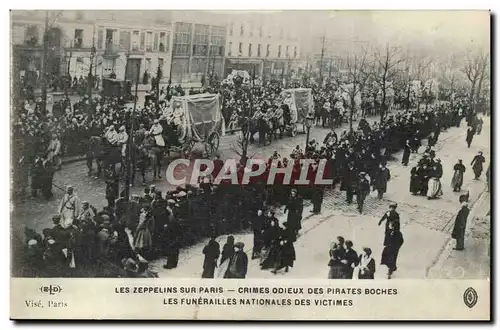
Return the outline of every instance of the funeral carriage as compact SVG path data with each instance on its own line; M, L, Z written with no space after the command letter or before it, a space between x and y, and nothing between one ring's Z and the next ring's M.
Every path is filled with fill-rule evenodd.
M297 134L299 125L302 125L302 133L306 133L306 123L305 125L306 118L309 113L314 113L314 104L312 92L311 88L294 88L292 89L286 89L282 92L284 99L283 104L286 104L288 106L290 113L290 118L289 122L285 122L285 126L287 133L293 137Z
M184 154L190 153L194 147L196 143L203 143L206 154L210 156L217 152L220 144L220 137L225 134L225 125L220 108L221 104L219 94L201 94L173 97L171 101L172 107L172 112L166 117L162 117L161 123L164 128L162 137L166 138L166 143L161 141L157 141L157 145L166 144L167 152L180 152Z

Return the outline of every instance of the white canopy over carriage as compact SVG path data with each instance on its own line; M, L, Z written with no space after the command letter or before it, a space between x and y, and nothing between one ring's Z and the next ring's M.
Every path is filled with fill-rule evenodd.
M295 136L297 131L297 124L303 124L303 130L305 133L305 119L309 113L314 113L314 104L312 92L311 88L294 88L292 89L284 89L282 93L284 99L283 103L288 105L290 110L291 120L291 132L292 136Z
M209 156L218 150L221 135L225 135L225 125L221 110L220 95L205 93L203 94L189 95L172 98L173 110L173 120L178 130L179 142L182 144L183 150L190 151L196 142L203 142L205 145L205 150Z

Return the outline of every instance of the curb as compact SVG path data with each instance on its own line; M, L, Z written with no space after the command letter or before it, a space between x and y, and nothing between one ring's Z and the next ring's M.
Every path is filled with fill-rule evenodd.
M428 278L429 274L432 269L441 268L449 257L452 251L453 240L450 233L450 237L445 241L437 256L430 265L426 267L425 274L425 278ZM489 193L485 187L471 207L469 217L472 217L470 221L470 225L466 229L465 238L469 237L473 228L476 226L477 220L481 217L476 214L478 212L477 208L483 200L488 198ZM452 219L456 217L455 213ZM444 232L448 234L448 231L444 231Z

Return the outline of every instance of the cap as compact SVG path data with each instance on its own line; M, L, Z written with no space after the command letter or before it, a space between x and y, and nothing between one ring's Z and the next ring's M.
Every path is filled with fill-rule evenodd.
M244 243L242 242L238 242L234 244L234 246L239 248L242 249L244 248Z

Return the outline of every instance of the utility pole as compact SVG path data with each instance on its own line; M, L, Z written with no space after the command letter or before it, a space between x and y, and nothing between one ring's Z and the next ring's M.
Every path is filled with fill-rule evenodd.
M332 71L332 64L333 60L334 59L330 58L329 71L329 78L331 77Z
M91 51L90 58L90 65L87 80L87 93L89 98L93 97L92 96L93 79L92 72L94 63L94 59L96 51L95 42L95 27L94 25L93 31L93 35Z
M170 60L171 59L169 75L168 85L167 90L167 100L171 101L170 100L171 95L172 96L171 90L172 76L173 60L173 56L171 52Z
M322 86L323 80L323 64L325 48L325 35L323 35L322 40L321 58L320 59L320 83Z
M41 75L42 85L41 84L42 100L42 110L44 111L46 110L47 96L47 71L48 47L49 35L48 37L49 23L49 11L46 11L45 16L45 25L43 37L43 46Z
M135 95L134 100L134 106L131 114L130 127L128 139L127 168L127 176L125 182L125 193L126 199L130 201L130 186L132 171L132 154L134 134L135 114L136 113L137 99L139 80L139 74L137 74L136 77ZM141 71L140 70L140 63L137 64L137 72Z

